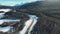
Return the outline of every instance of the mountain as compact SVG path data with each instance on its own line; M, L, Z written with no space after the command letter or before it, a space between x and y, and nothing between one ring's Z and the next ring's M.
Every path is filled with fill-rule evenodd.
M46 1L45 2L43 1L36 1L38 2L28 3L20 6L19 4L19 6L15 6L16 10L23 12L34 14L38 14L37 15L41 13L41 12L46 15L51 17L58 18L59 20L59 14L58 16L60 8L60 4L57 4L60 2L54 2L54 3ZM57 12L56 15L55 17L55 12ZM52 12L52 13L51 14L51 12ZM57 16L58 17L56 17L56 16Z
M50 1L37 1L37 2L33 2L33 3L27 3L27 4L22 5L21 6L19 5L19 6L13 6L13 9L17 11L16 13L12 13L12 14L14 14L14 16L17 16L18 17L18 15L21 15L20 17L23 19L24 19L23 17L25 16L22 16L22 13L24 15L24 14L31 14L31 15L35 15L38 16L38 21L31 32L31 34L60 34L60 4L59 4L60 2L54 2L53 0L51 3ZM8 8L12 8L12 7L8 7ZM4 8L5 6L1 8ZM6 14L9 14L9 13L6 13ZM10 15L13 16L13 15ZM10 13L11 14L11 13ZM26 15L25 15L26 16ZM22 17L21 16L22 16ZM23 21L22 22L23 22Z
M36 15L39 17L38 20L38 21L34 28L32 32L34 32L30 34L37 34L35 32L42 34L60 34L60 26L59 28L60 24L59 26L60 22L60 3L59 5L60 2L56 2L52 1L53 2L47 1L37 1L37 2L26 4L23 5L19 7L20 6L16 7L17 9L15 10L22 12L22 13L26 13Z

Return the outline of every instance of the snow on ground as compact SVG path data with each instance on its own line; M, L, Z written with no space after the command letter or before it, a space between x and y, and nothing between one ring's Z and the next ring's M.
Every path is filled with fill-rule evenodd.
M4 11L2 12L4 13L0 13L0 19L3 18L5 13L11 11L11 9L0 9L0 12Z
M7 32L12 28L14 27L6 26L8 27L0 27L0 31L3 32Z
M24 28L19 33L19 34L25 34L28 28L29 28L29 31L28 34L30 34L31 31L33 29L34 26L37 23L37 19L39 18L36 15L28 15L31 18L25 22L25 25ZM20 21L20 20L9 20L9 19L2 19L2 20L0 20L0 25L3 24L4 22L16 22L16 21ZM2 18L4 16L5 13L11 11L11 9L0 9L0 11L4 11L4 13L0 13L0 18ZM7 32L8 30L10 30L10 26L7 27L0 27L0 31ZM30 27L30 28L29 27Z
M3 18L5 13L11 11L11 9L0 9L0 12L3 11L3 13L0 13L0 17L1 20L0 21L0 25L4 23L5 22L12 22L21 21L19 19L15 20L3 19L1 19L2 18Z
M5 13L0 13L0 18L3 18Z
M28 32L29 31L28 34L30 34L31 29L32 30L35 24L37 23L37 19L39 18L36 16L35 15L29 15L30 19L25 22L25 25L24 28L19 32L19 34L25 34L27 30L29 28ZM33 23L32 22L33 22ZM31 27L30 26L31 26ZM29 27L30 27L30 28Z
M30 33L33 29L34 26L37 22L38 17L35 15L29 15L31 18L32 19L33 17L34 21L29 30L28 34L30 34Z
M0 9L0 13L2 11L4 11L5 13L11 11L11 9Z
M15 22L20 22L20 19L15 20L7 19L1 19L0 21L0 25L4 23L5 22L9 22L7 23L12 22L14 23Z

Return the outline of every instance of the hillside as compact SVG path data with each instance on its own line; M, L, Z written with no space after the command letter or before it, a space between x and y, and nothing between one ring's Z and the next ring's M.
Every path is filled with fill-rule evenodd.
M60 2L38 1L33 3L28 3L21 6L15 6L13 8L12 7L8 7L8 8L11 8L17 11L16 13L12 13L12 14L14 14L14 17L16 15L16 17L18 17L19 18L20 16L18 17L18 15L23 14L24 15L24 14L32 14L32 15L35 15L38 16L38 21L37 24L34 26L34 29L31 31L31 34L60 34L60 4L59 4ZM6 13L6 14L9 14L9 13ZM13 15L10 15L13 16ZM17 15L17 14L19 14ZM3 8L4 8L4 7ZM13 11L12 11L13 12ZM21 12L21 13L20 13ZM11 14L11 13L10 14ZM23 16L22 16L23 17ZM22 19L23 19L23 18Z
M34 3L25 4L21 6L18 8L17 7L17 11L24 12L22 13L27 13L31 14L36 15L39 17L38 21L34 28L34 29L31 34L35 34L37 33L40 34L38 33L45 34L43 33L48 34L60 34L60 26L59 28L60 24L59 26L60 22L60 3L59 5L60 2L55 2L43 1L44 2L40 1L38 1Z

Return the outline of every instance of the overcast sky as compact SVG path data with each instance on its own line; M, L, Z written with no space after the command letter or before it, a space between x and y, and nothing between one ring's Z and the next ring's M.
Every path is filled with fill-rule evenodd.
M39 0L0 0L0 5L2 5L13 6L17 4L21 4L20 5L27 3L38 1Z

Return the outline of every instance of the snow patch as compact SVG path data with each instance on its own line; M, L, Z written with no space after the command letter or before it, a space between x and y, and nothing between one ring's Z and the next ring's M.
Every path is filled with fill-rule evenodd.
M12 22L14 22L12 23L17 22L21 21L19 19L15 20L6 19L2 19L1 21L0 19L0 25L4 23L5 22L9 22L7 23Z
M4 11L5 13L11 11L11 9L0 9L0 13L2 11Z
M3 32L7 32L13 27L9 26L6 26L8 27L0 27L0 31Z
M24 28L19 32L19 34L25 34L28 28L30 29L28 30L28 34L30 34L30 33L36 23L37 23L37 19L39 18L36 15L28 15L31 18L25 22L25 25ZM29 27L30 27L30 28Z

